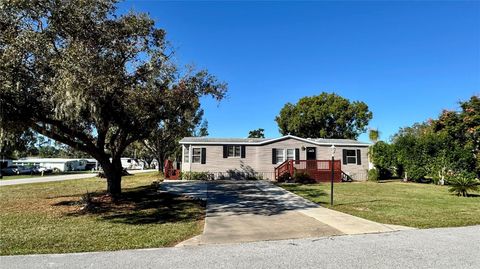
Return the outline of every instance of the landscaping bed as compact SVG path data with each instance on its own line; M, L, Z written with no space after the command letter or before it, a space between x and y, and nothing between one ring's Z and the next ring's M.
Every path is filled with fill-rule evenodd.
M113 204L105 194L106 180L96 178L45 183L5 186L0 189L0 254L4 255L98 251L172 246L202 232L205 208L201 201L195 201L187 198L159 192L157 186L151 183L160 179L158 173L148 173L124 177L122 181L123 191L122 199Z
M334 184L334 196L335 202L333 207L329 206L330 196L330 184L278 184L282 187L307 199L326 207L377 222L421 228L448 227L475 225L480 224L480 194L474 194L470 197L459 197L448 192L448 187L430 184L404 183L396 181L386 181L382 183L363 182Z

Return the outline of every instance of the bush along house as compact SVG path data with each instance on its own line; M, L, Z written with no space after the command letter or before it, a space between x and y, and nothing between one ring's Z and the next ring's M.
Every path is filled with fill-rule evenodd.
M347 139L321 139L303 138L289 135L278 138L221 138L199 137L185 137L180 142L182 149L182 160L181 169L182 173L197 172L205 172L211 179L246 178L257 178L275 180L301 176L306 176L318 182L330 181L332 174L332 153L335 160L333 164L335 182L350 180L367 180L367 171L369 166L368 155L368 148L371 144Z

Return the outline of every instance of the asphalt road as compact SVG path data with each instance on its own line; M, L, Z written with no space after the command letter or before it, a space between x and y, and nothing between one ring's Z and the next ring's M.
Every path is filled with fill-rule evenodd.
M4 180L0 180L0 186L16 185L23 184L38 183L49 182L69 180L82 179L91 178L96 177L98 173L79 173L81 174L61 175L55 176L33 177L18 179ZM154 169L150 169L148 170L128 170L128 172L132 174L150 172L157 171Z
M224 245L208 245L202 246L92 253L20 256L8 256L0 257L0 268L113 268L117 269L128 268L270 268L430 268L480 268L480 226L469 227L421 230L411 230L377 234L351 235L295 240L273 241Z

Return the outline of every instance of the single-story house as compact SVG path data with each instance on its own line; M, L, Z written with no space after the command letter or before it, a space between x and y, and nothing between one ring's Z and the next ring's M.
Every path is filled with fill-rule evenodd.
M279 138L221 138L199 137L186 137L179 141L182 148L182 157L181 172L209 172L214 178L229 177L235 175L254 176L272 180L276 179L290 170L290 174L300 172L306 172L315 177L319 181L327 181L327 175L331 178L331 166L332 151L335 161L334 168L337 172L336 181L341 179L366 180L369 166L368 153L369 143L346 139L331 139L303 138L291 135L287 135Z

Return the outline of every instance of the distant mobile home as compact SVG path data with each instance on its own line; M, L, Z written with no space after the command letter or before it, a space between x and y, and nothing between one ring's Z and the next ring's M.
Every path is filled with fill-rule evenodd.
M369 143L346 139L315 139L298 137L290 135L277 138L221 138L199 137L185 137L180 142L182 149L182 159L181 172L209 172L215 177L222 177L237 173L250 174L273 180L279 176L280 168L289 166L294 171L328 171L334 145L335 150L334 157L336 161L334 167L340 171L338 179L342 176L355 180L366 180L369 166L368 153Z
M17 165L30 166L39 166L56 170L63 172L68 171L81 171L86 170L86 165L87 167L88 160L84 159L57 158L40 158L28 157L17 160L13 160L13 164Z
M122 167L129 170L139 170L137 169L143 170L145 167L145 162L142 160L131 158L126 157L122 157L121 160Z

